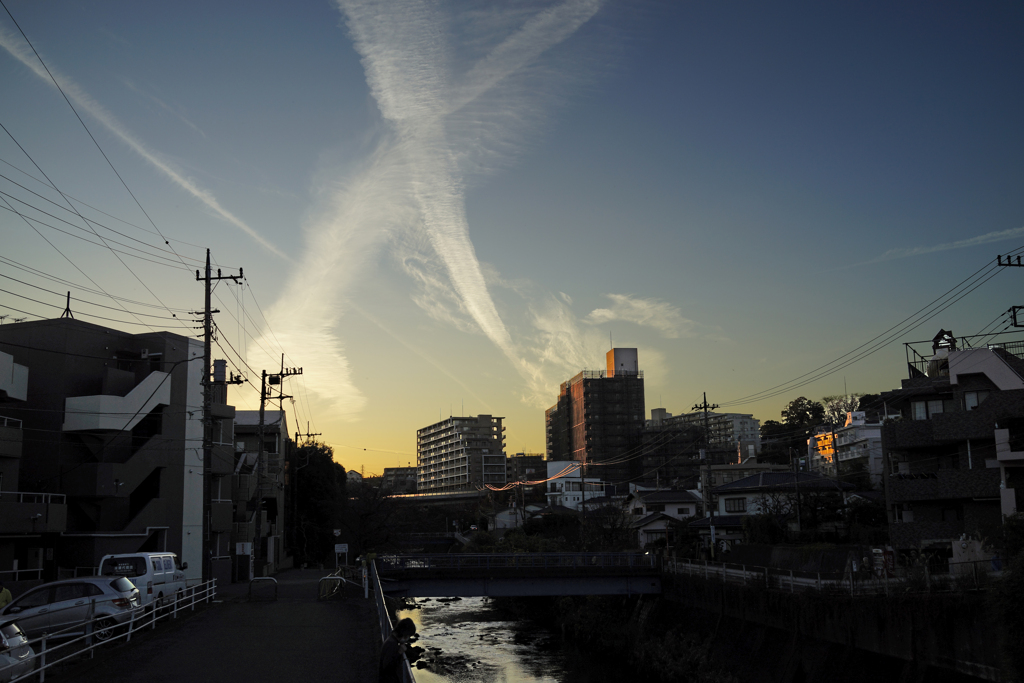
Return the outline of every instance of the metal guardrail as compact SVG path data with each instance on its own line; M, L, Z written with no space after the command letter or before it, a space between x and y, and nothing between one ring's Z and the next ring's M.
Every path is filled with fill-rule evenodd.
M954 590L980 590L986 588L992 580L1001 576L1002 570L994 565L996 561L990 560L972 562L950 563L948 572L939 572L927 566L902 567L893 573L884 571L879 573L846 571L838 572L811 572L749 565L666 558L663 568L666 573L679 574L735 585L760 586L794 593L808 591L857 595L887 595L891 592L932 592Z
M328 600L338 595L343 595L342 589L348 584L358 589L363 589L362 584L351 580L349 577L344 576L345 573L351 574L352 569L349 567L341 567L333 573L321 578L318 582L318 588L317 601Z
M11 581L36 580L42 580L42 570L40 567L39 569L28 569L8 570L0 571L0 578Z
M22 426L22 420L3 416L0 416L0 427L7 427L20 429Z
M551 569L558 568L588 569L607 568L640 569L657 569L657 558L654 554L642 553L527 553L495 554L479 553L465 554L450 554L396 555L377 556L383 571L430 569L441 569L452 570L485 568L489 569L506 568L524 569L535 568Z
M368 571L367 580L373 593L377 609L382 643L392 634L393 626L385 601L376 566L376 560L368 563ZM402 669L403 683L415 683L415 679L408 661L403 652L402 658L404 665Z
M248 586L248 600L252 601L252 588L254 583L261 582L272 582L274 587L274 600L276 601L278 597L278 583L276 579L272 577L255 577L250 580Z
M109 614L93 617L61 630L27 641L33 649L32 668L30 672L10 679L11 683L28 680L38 675L39 683L44 683L48 671L57 665L82 657L92 657L96 648L122 639L126 642L130 642L132 635L145 628L155 629L158 621L177 618L179 612L189 609L194 611L196 604L201 602L210 603L216 596L216 579L187 588L166 599L163 605L153 605L152 610L141 606L131 611L129 620L117 624ZM0 664L0 680L7 680L5 673L23 664L19 663L11 665ZM73 635L84 628L83 635ZM54 641L59 641L57 645L50 645Z

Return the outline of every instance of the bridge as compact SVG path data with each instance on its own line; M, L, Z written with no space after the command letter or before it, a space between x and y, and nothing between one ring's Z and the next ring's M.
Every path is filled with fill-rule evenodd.
M503 597L601 595L636 595L661 593L661 577L655 556L643 553L515 553L511 554L438 554L377 556L376 564L383 591L391 597Z

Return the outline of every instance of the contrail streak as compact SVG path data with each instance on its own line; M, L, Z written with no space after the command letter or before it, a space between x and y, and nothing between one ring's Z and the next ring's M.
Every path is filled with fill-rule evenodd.
M140 156L197 199L224 220L243 231L268 251L286 260L292 259L239 218L223 207L212 193L198 186L192 179L184 177L160 158L133 135L111 114L69 78L59 75L60 86L70 99ZM28 45L19 37L0 28L0 45L32 72L51 86L56 87L50 76L38 61ZM50 70L54 79L58 79L58 73L51 65Z

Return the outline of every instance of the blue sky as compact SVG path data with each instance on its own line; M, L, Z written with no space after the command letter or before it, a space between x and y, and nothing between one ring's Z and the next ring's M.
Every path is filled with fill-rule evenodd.
M639 347L649 406L682 413L702 397L771 420L792 397L896 388L904 372L902 341L930 338L941 326L963 335L981 330L1019 300L1021 271L1009 269L896 342L832 376L761 401L735 402L830 362L899 322L994 258L1024 245L1021 9L1014 5L862 3L844 7L807 3L442 2L188 3L157 5L117 2L76 5L4 0L150 218L184 258L201 258L207 245L222 268L244 266L249 288L219 287L220 305L247 323L219 314L223 354L251 377L279 363L280 346L306 374L292 382L293 422L322 433L346 466L373 470L413 459L415 431L440 415L487 412L507 417L508 451L543 450L543 408L553 403L560 383L582 368L601 368L608 343ZM159 248L164 242L107 165L4 14L0 16L0 120L62 192L142 229L79 208L86 216ZM202 304L191 270L126 259L37 225L81 272L10 211L0 211L4 255L16 263L150 305L189 309ZM41 174L5 134L0 143L1 191L43 207L13 180L59 203L60 196L22 174ZM37 287L68 289L4 262L0 272L30 284L7 283L0 305L45 317L60 312L21 297L61 303ZM239 391L239 406L255 407L252 392ZM159 328L184 332L180 323L153 320Z

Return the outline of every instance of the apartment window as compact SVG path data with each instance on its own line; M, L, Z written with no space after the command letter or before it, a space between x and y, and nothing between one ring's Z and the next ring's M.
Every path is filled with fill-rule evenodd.
M973 391L971 392L965 392L964 396L965 410L974 410L987 398L989 391Z
M725 511L728 513L741 513L746 511L746 498L732 498L730 499L725 499Z
M952 400L936 399L938 400L920 401L911 402L912 416L913 420L924 420L931 419L936 415L945 412L952 412L954 409Z

